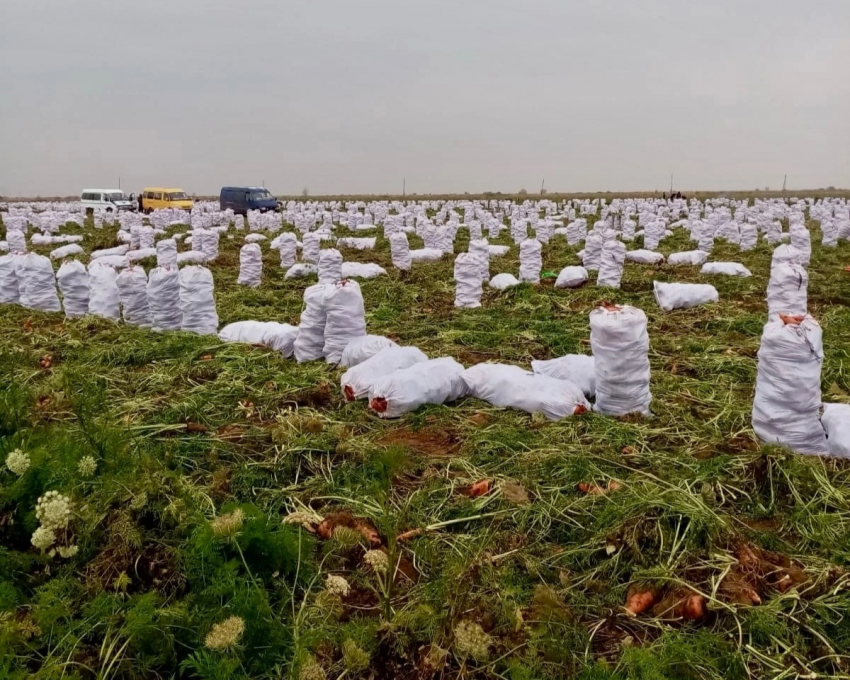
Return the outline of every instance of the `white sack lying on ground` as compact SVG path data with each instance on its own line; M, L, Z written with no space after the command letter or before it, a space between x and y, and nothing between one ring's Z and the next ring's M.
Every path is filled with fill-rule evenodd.
M407 368L396 371L377 380L369 392L369 407L381 417L388 418L399 417L408 412L414 411L424 404L441 404L454 401L465 395L466 385L462 377L464 367L449 356L415 364Z
M48 257L32 253L23 256L23 264L25 272L23 297L26 301L26 308L52 312L61 311L62 307L57 294L56 287L55 275L51 261Z
M367 360L384 349L399 346L395 342L390 339L383 336L375 335L365 335L360 337L355 338L348 343L342 353L339 363L340 366L349 368L357 365Z
M241 248L240 253L240 268L237 280L237 284L256 288L260 286L262 275L262 254L260 246L255 243L248 243Z
M826 433L830 456L840 458L850 459L850 404L824 403L823 408L822 424Z
M264 234L252 233L247 235L246 235L244 239L244 243L249 244L253 243L257 244L263 241L267 240L267 238Z
M328 364L338 364L347 345L354 339L366 335L366 327L364 303L361 291L358 282L351 280L341 280L333 285L325 300L327 319L324 335L323 353Z
M17 304L20 300L19 286L15 259L18 255L9 254L0 256L0 303L11 304Z
M148 280L147 289L148 304L151 315L152 326L154 331L166 331L181 330L183 316L180 307L180 290L179 271L176 267L157 267L151 270Z
M80 261L73 260L64 262L60 267L56 275L57 282L61 294L66 317L71 318L78 318L84 316L88 313L89 299L89 275L84 265ZM2 282L2 276L0 276L0 285Z
M743 264L734 262L707 262L702 267L700 273L710 275L725 275L741 277L748 277L752 276L751 272Z
M93 260L108 256L120 255L121 256L125 255L129 250L129 245L120 245L112 248L93 251L90 255L90 259Z
M504 245L488 245L489 257L498 257L506 255L510 251L510 246Z
M289 268L284 276L284 279L303 278L317 273L318 269L317 265L306 263L298 263L293 265Z
M303 296L304 308L301 314L299 326L299 333L294 344L294 354L298 363L324 358L325 331L327 320L326 299L333 289L333 285L316 284L306 289Z
M694 250L672 253L667 259L667 263L671 265L701 265L705 263L709 257L709 253L701 250Z
M197 266L188 266L179 271L180 293L180 309L182 313L181 330L204 335L213 335L217 333L218 327L218 317L215 305L213 276L208 268Z
M454 271L454 276L456 284L454 307L473 309L481 306L480 300L482 295L481 266L480 258L471 253L461 253L455 258Z
M694 307L704 304L719 301L718 291L713 286L706 284L669 283L653 281L655 300L664 311L670 311L681 308L685 309Z
M122 307L122 314L126 324L150 328L152 324L147 297L147 277L142 267L130 266L122 271L116 278L116 282L119 292L119 296Z
M344 279L354 278L373 279L386 274L386 270L382 267L374 263L347 262L343 262L341 266L341 278Z
M128 263L134 263L150 257L154 257L158 254L155 248L145 248L147 249L132 250L127 252L126 256Z
M502 273L496 275L490 280L488 285L492 288L498 290L504 290L519 284L521 282L510 273Z
M665 257L659 252L642 249L639 250L627 251L625 255L625 261L632 262L643 264L659 264L665 262Z
M336 243L337 247L344 247L359 250L369 250L374 249L376 242L376 237L366 237L362 238L346 237L338 238Z
M800 264L784 262L772 267L767 290L768 314L806 315L807 311L807 295L808 273Z
M412 262L433 261L440 260L444 254L442 250L434 248L424 248L420 249L415 249L409 250L409 256Z
M177 253L177 264L184 264L189 263L196 264L202 264L206 262L206 258L202 251L196 251L188 251Z
M540 274L542 267L542 245L535 239L524 239L520 245L520 258L519 277L520 281L535 284L540 284Z
M343 394L346 400L350 401L367 398L376 381L398 370L405 369L415 364L429 361L428 357L416 347L395 347L387 347L360 363L349 368L341 377L341 386Z
M77 244L70 244L68 245L62 246L51 251L50 256L51 259L60 259L74 255L78 255L84 252L83 248Z
M469 395L486 401L492 405L503 408L511 408L530 413L540 412L548 419L553 421L588 411L590 406L580 388L571 382L533 373L519 367L510 365L481 363L466 370L462 375Z
M648 356L649 343L647 331L647 317L642 310L630 306L598 308L590 313L591 346L595 362L596 390L595 410L606 415L621 416L633 413L649 415L652 396L650 390L650 366Z
M605 243L600 255L599 266L596 285L602 287L620 288L624 266L626 250L626 246L621 241L611 240Z
M244 343L266 347L279 352L285 358L292 356L294 349L294 344L299 332L298 327L276 322L262 322L249 320L229 324L219 331L218 336L222 341L232 343Z
M588 272L586 268L581 266L570 266L562 268L555 282L555 288L575 288L585 284L588 280Z
M566 355L550 360L536 360L531 362L532 371L537 374L544 375L561 380L567 380L577 385L588 398L594 398L596 391L595 358L591 355Z
M116 281L117 273L112 267L91 263L88 269L90 290L88 312L93 315L105 318L116 320L120 319L120 301L119 292Z
M780 443L799 453L812 454L826 454L829 450L824 429L820 419L821 399L821 368L823 360L822 332L818 323L810 316L783 317L773 314L765 326L758 355L758 367L752 415L753 428L759 438L768 443Z

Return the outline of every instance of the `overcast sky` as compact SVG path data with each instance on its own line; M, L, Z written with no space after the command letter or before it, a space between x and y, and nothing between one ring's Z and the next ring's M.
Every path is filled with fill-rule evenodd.
M85 187L122 186L128 193L147 185L178 186L195 193L215 193L223 184L260 184L279 194L398 192L405 177L408 192L537 191L544 177L548 190L666 190L672 172L677 189L723 189L780 188L786 172L789 188L850 187L850 0L709 0L698 3L679 0L419 0L250 0L0 0L0 195L75 194Z

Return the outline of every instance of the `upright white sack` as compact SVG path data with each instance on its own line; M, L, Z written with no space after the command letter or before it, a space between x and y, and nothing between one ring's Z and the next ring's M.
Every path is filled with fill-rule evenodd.
M649 415L652 396L650 390L650 366L648 356L649 343L647 331L647 317L642 310L629 306L604 306L590 313L591 346L595 362L596 394L595 410L606 415L621 416L633 413Z
M544 375L561 380L567 380L577 385L588 398L594 398L596 390L595 360L593 356L585 355L566 355L550 360L536 360L531 362L532 371L537 374Z
M177 268L177 250L176 241L172 239L163 239L156 243L157 263L157 267L166 267Z
M218 328L218 317L215 305L213 276L209 269L201 266L192 265L182 268L179 273L180 291L180 309L182 313L181 330L203 335L216 335Z
M598 231L594 230L587 234L585 241L585 247L581 254L583 266L589 271L594 271L598 270L602 250L605 240L603 235Z
M472 309L482 306L480 301L482 294L481 265L480 257L471 253L460 253L456 258L454 266L454 276L456 284L455 307Z
M416 347L396 347L386 347L374 355L360 363L349 368L341 377L341 386L344 397L347 401L351 401L368 397L370 391L377 380L398 370L407 368L415 364L428 361L428 357Z
M23 257L23 266L25 271L24 288L22 298L26 300L26 307L42 311L61 311L62 307L57 294L55 275L51 261L48 257L33 253L29 253Z
M123 318L126 324L150 328L152 325L147 296L147 277L143 268L138 266L129 266L120 272L116 279L122 310Z
M84 265L76 260L63 262L56 275L57 283L61 294L66 317L71 318L78 318L84 316L88 313L89 299L89 275Z
M320 250L318 264L318 277L320 283L331 284L335 284L342 279L342 271L343 258L338 249L329 248Z
M204 256L205 262L212 262L218 257L219 251L219 245L220 235L217 230L209 230L205 229L202 233L201 250Z
M284 232L278 236L278 246L280 257L280 266L287 269L295 264L297 252L297 240L295 234L288 232Z
M294 344L294 354L298 363L320 359L324 357L325 331L327 320L326 299L334 287L324 284L316 284L306 289L303 296L304 304L300 319L298 336Z
M20 301L20 294L16 262L17 255L11 254L0 256L0 303L11 304L18 304Z
M600 256L598 273L597 278L597 286L616 288L620 288L625 261L626 247L622 242L615 240L610 240L604 243Z
M339 365L343 367L353 367L365 361L386 348L399 346L394 341L383 336L375 335L365 335L360 337L355 338L348 343L342 353Z
M326 318L323 351L327 363L338 364L347 345L354 339L366 335L366 327L364 303L361 291L358 282L351 280L342 280L332 285L325 300Z
M804 315L807 313L807 296L808 274L804 266L794 263L783 262L772 266L767 291L768 314Z
M409 245L406 233L402 232L397 232L389 235L392 265L402 271L407 271L411 268L412 262Z
M824 428L821 422L821 368L823 360L822 332L818 323L810 316L785 317L773 314L765 326L758 355L758 368L752 416L753 431L765 442L782 444L799 453L827 455L829 449Z
M240 268L237 280L237 284L255 288L259 287L261 283L262 273L262 254L260 246L255 243L249 243L241 247L240 254Z
M830 456L840 458L850 459L850 404L827 403L823 405L823 414L821 419L827 438Z
M525 239L520 244L520 257L519 278L521 282L525 282L536 284L540 284L540 274L542 267L542 245L535 239Z
M464 367L452 358L444 357L415 364L407 368L397 370L377 380L369 392L369 407L381 417L394 418L415 410L425 404L441 404L454 401L466 394L466 385L462 377Z
M147 287L147 296L153 331L167 331L180 330L182 325L183 317L180 306L180 288L179 271L176 266L162 266L152 269L149 275Z
M555 282L555 288L576 288L585 284L588 280L588 272L586 268L582 266L570 266L562 268Z
M480 274L482 282L490 280L490 271L489 266L490 254L488 241L484 239L470 240L468 251L479 259L480 265Z
M302 261L310 263L318 263L320 251L320 236L314 232L310 233L305 233L302 237Z
M116 281L117 273L112 267L93 262L88 267L90 292L89 299L88 312L93 315L105 318L116 320L120 319L120 301L119 292Z

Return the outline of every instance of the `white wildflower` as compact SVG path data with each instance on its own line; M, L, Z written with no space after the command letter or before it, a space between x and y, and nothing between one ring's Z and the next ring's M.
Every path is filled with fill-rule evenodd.
M53 530L42 526L36 529L32 536L31 540L31 544L43 552L52 546L55 540L55 535Z
M284 518L283 522L287 524L299 524L305 528L311 530L315 528L315 526L323 521L322 517L313 513L300 511L296 511L291 513Z
M86 477L90 477L95 474L97 467L97 463L93 456L89 455L82 458L79 462L77 468L81 476Z
M350 585L344 577L336 575L329 575L326 580L325 587L329 594L341 597L346 597L350 591Z
M14 474L21 477L31 465L30 457L19 449L17 449L8 454L6 461L6 467Z
M462 621L454 628L455 640L455 648L461 654L470 656L478 660L484 660L488 658L489 654L489 648L492 642L491 636L484 632L479 624L471 621Z
M364 562L373 570L377 573L382 574L386 573L389 567L389 560L387 554L379 550L369 550L364 555Z
M206 647L213 650L220 651L236 646L239 642L245 630L245 624L243 618L236 616L232 616L219 623L213 625L205 640Z
M244 514L242 510L238 508L230 513L221 515L211 520L210 525L214 533L220 537L229 538L236 535L243 525L244 519Z
M50 530L62 529L66 527L70 521L71 509L71 503L70 498L55 491L49 491L39 498L36 508L36 515L42 526Z
M78 545L71 545L69 546L61 546L58 548L58 552L61 557L67 559L73 557L77 554L78 550Z

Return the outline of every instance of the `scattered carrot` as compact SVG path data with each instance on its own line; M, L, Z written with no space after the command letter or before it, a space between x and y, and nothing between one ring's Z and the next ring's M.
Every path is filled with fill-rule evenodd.
M786 315L780 314L779 316L782 321L785 325L789 325L798 326L805 319L805 315Z
M631 615L635 616L647 610L654 605L658 598L657 592L650 590L641 590L631 587L627 595L625 610Z
M683 617L688 620L698 620L703 618L706 612L705 603L705 599L702 595L696 594L688 597L685 603Z
M420 528L416 528L402 533L397 536L397 541L402 542L410 540L419 536L423 534L424 530Z
M482 496L488 493L491 487L491 481L488 479L483 479L474 483L468 490L467 494L470 498L474 498Z

